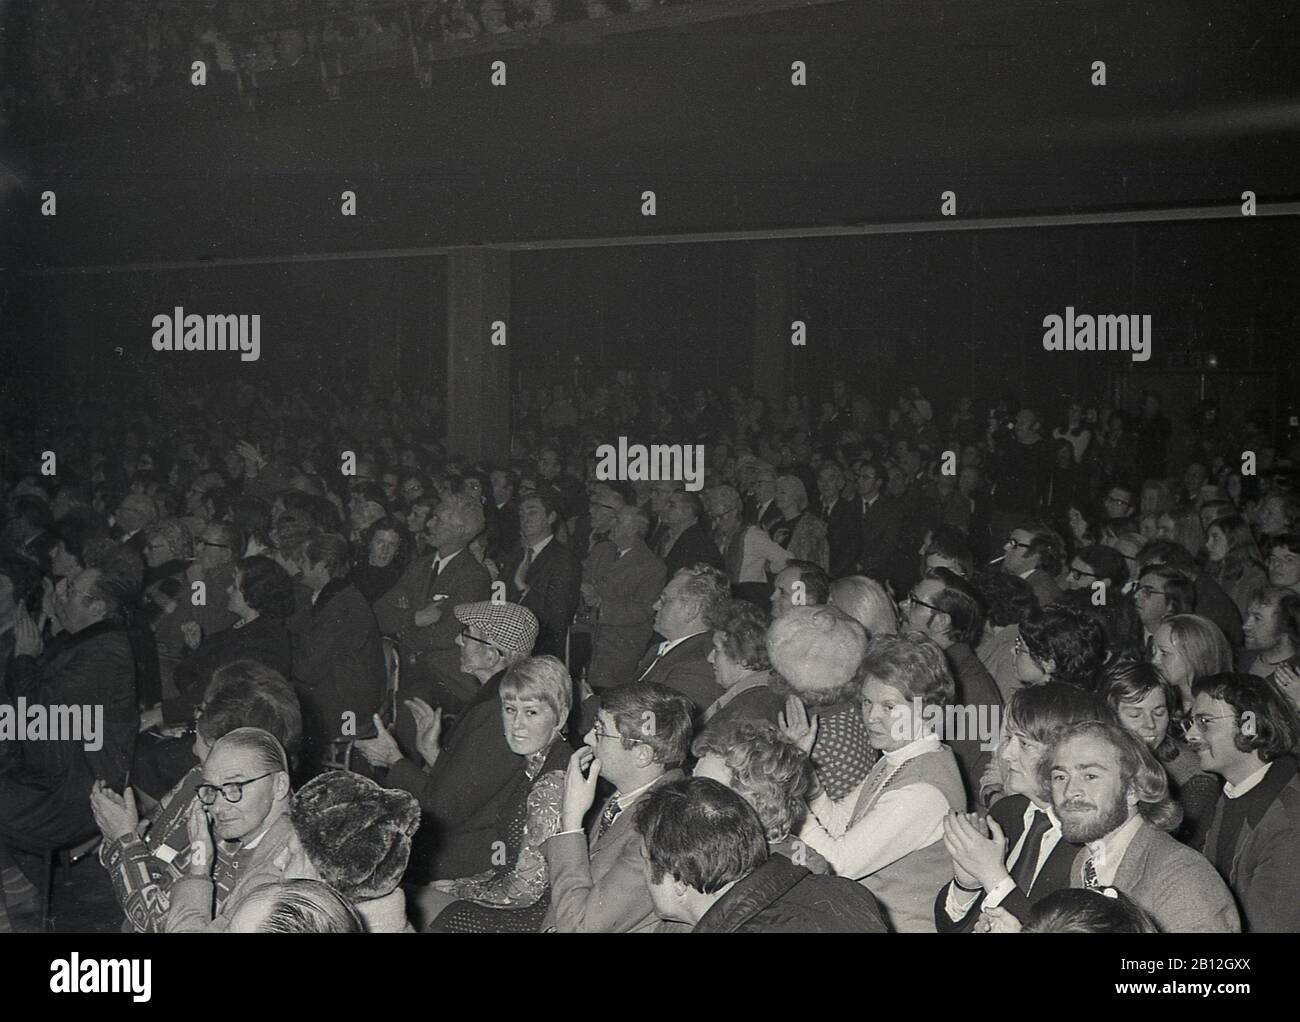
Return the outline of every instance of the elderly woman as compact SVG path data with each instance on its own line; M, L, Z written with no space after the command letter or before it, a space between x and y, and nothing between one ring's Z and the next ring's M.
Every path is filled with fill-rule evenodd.
M562 734L571 707L573 683L566 667L553 656L530 657L511 668L502 680L500 690L502 725L510 750L524 759L525 766L513 798L506 802L498 819L499 865L479 875L438 881L415 892L412 916L418 929L434 932L539 932L549 903L549 876L543 846L559 829L565 773L572 750Z
M893 635L898 633L899 613L894 601L879 583L865 576L854 575L831 582L829 602L863 625L866 630L869 639L882 635Z
M817 516L807 512L808 498L804 484L797 476L781 475L776 482L774 502L783 517L770 528L773 541L787 550L792 558L813 562L826 571L829 565L829 553L826 524Z
M769 602L772 588L769 577L780 573L790 558L789 552L773 541L764 528L744 522L741 497L733 486L724 485L711 488L707 494L707 505L712 522L712 539L724 558L724 564L735 595L765 609Z
M291 793L288 756L273 734L258 728L243 726L217 740L203 763L203 775L187 817L189 857L184 876L174 883L164 926L165 932L225 932L234 907L245 892L263 882L281 880L293 831L289 811Z
M828 874L831 868L824 858L793 835L806 814L806 800L815 788L814 774L807 754L782 736L776 726L761 721L734 719L720 727L707 730L695 739L691 753L697 760L693 776L715 779L740 795L755 809L764 826L770 852L780 854L818 874Z
M98 784L91 795L92 809L104 839L100 854L126 916L125 931L162 932L169 907L172 886L186 874L191 854L187 823L203 773L201 764L194 767L163 800L146 829L141 827L133 791L128 788L124 797ZM240 728L260 728L271 734L293 760L301 745L301 712L292 687L281 675L260 663L245 660L232 663L217 671L208 685L198 710L192 747L193 754L202 765L219 739Z
M1219 779L1201 769L1198 756L1180 737L1180 728L1169 726L1178 714L1179 698L1177 690L1149 663L1122 656L1105 668L1099 693L1110 707L1121 726L1141 739L1164 767L1169 779L1170 792L1184 807L1183 821L1176 836L1193 848L1200 848L1213 816L1220 792Z
M823 793L809 803L810 815L799 836L826 859L836 874L858 880L875 895L895 932L935 932L934 894L953 878L952 861L943 844L945 818L966 808L966 794L953 752L938 739L934 718L954 699L955 684L941 647L920 632L878 638L870 646L859 670L864 683L861 710L871 745L882 754L865 779L848 798L834 802ZM787 711L787 733L805 749L811 749L817 730L816 719L806 722L793 704Z
M734 721L745 720L775 724L785 701L770 687L771 665L767 649L767 615L747 600L732 600L714 617L713 647L707 658L713 667L715 680L725 691L701 715L697 726L713 730L729 727Z

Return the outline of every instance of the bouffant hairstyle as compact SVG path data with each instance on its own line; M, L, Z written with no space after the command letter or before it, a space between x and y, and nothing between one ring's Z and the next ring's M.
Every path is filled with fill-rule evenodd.
M292 798L290 810L292 825L305 852L324 880L353 902L382 897L395 890L408 864L412 838L421 823L421 811L417 799L401 789L385 789L372 780L350 772L334 770L321 774L303 786Z
M741 796L755 809L763 823L769 842L777 842L789 835L803 819L806 803L814 786L814 777L808 756L781 736L776 727L770 723L740 719L716 728L705 729L692 745L692 754L698 759L712 754L723 760L731 775L730 788Z
M886 590L876 581L860 574L835 580L831 583L828 601L863 626L869 639L881 635L898 634L898 609Z

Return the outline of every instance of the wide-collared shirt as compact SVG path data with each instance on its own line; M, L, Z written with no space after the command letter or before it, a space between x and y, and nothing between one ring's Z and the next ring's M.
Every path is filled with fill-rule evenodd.
M1230 799L1240 798L1259 785L1264 779L1273 763L1267 763L1244 780L1238 786L1225 781L1222 791L1224 795Z

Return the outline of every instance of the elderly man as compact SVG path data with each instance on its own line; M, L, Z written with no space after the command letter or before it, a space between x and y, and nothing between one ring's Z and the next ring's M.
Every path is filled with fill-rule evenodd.
M393 588L373 605L381 633L397 637L402 653L402 689L454 715L476 697L479 685L461 671L457 639L460 628L451 611L458 605L489 600L492 581L485 567L465 548L484 528L483 511L477 502L463 495L452 495L441 503L425 525L432 551L412 562ZM404 750L415 753L413 722L405 714L399 715L398 733Z
M462 628L457 638L461 670L474 678L479 690L442 741L443 713L418 697L405 702L416 723L416 747L423 764L403 756L394 737L381 727L374 739L357 741L356 748L374 766L387 768L385 787L406 789L418 798L427 821L415 838L408 880L423 883L478 874L493 868L493 843L499 834L499 816L511 803L526 761L511 751L503 734L500 683L508 669L531 655L539 631L535 614L513 603L476 602L456 607L453 616Z
M670 577L683 568L703 562L721 570L724 560L703 524L704 504L698 494L684 491L677 491L668 500L661 518L665 527L657 552L663 559Z
M593 654L587 681L594 690L634 681L637 661L653 633L655 601L664 584L666 573L663 562L644 543L650 525L648 513L636 506L623 506L614 514L609 542L599 544L584 564L583 596L597 614ZM593 502L593 521L597 508Z
M145 529L156 521L158 517L157 507L153 499L145 494L133 493L126 496L114 513L114 522L118 535L118 540L143 555L146 543Z
M654 603L654 628L665 640L647 651L637 666L637 681L660 684L684 694L694 702L697 712L702 712L723 694L708 659L713 647L712 631L714 615L724 606L729 594L728 581L723 573L707 565L698 565L676 572Z

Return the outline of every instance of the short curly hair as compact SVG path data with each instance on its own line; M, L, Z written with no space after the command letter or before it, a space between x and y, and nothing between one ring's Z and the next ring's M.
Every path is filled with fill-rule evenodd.
M733 599L722 606L714 616L711 623L716 631L722 634L722 650L732 662L749 670L757 672L769 670L771 666L767 645L767 615L758 607L749 601Z
M755 810L763 823L769 843L786 838L803 820L807 800L813 791L814 777L808 755L782 737L775 725L765 722L740 719L719 728L708 728L697 737L692 747L692 755L698 759L712 754L723 760L731 775L730 788L742 796Z
M920 631L908 631L898 635L880 636L871 642L859 670L859 676L864 683L869 677L896 689L910 700L920 699L923 707L932 706L944 707L953 701L956 691L954 679L944 652L935 641Z

